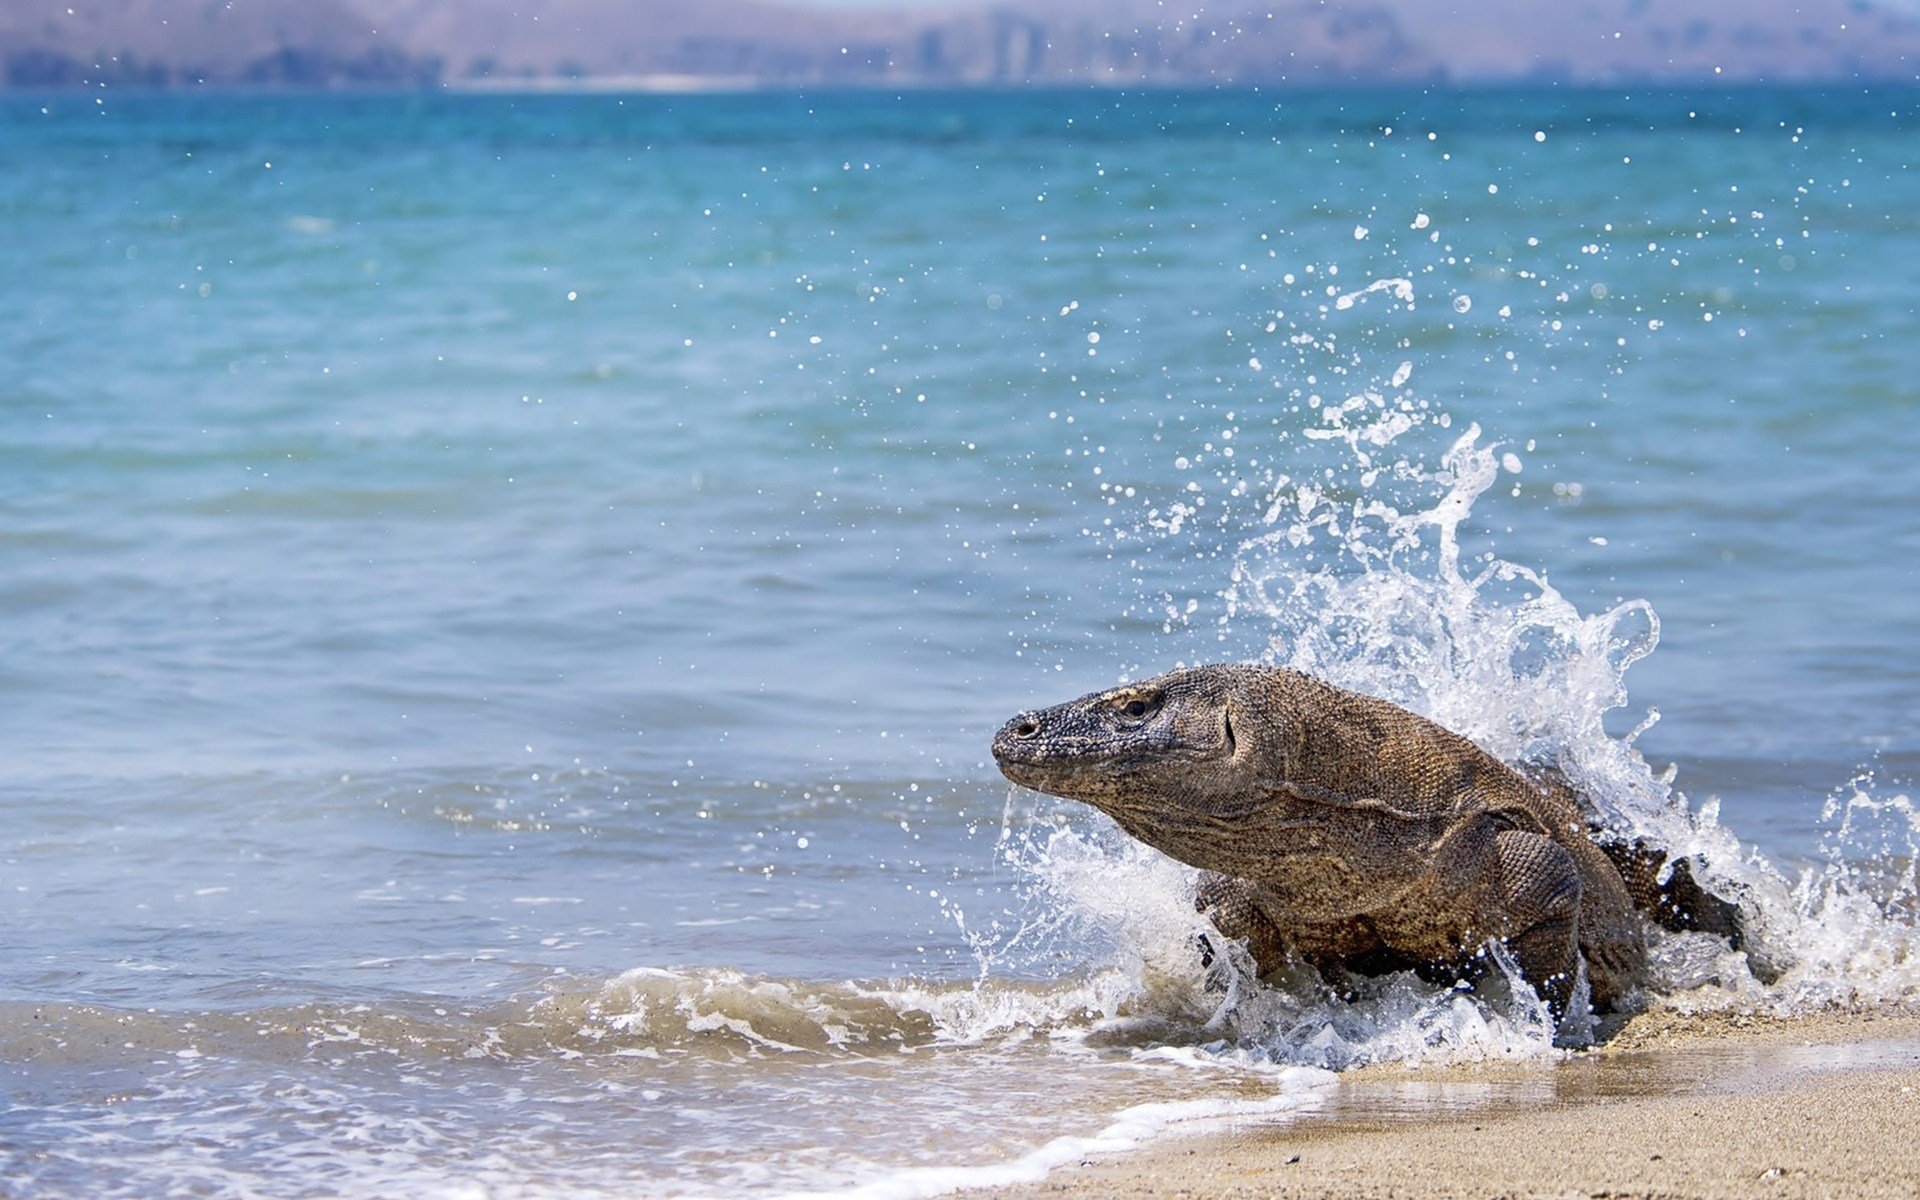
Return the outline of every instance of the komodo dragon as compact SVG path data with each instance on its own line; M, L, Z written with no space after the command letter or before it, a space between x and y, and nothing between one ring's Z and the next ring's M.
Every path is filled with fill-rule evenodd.
M1702 892L1678 870L1673 881L1705 916L1689 912L1652 878L1660 858L1633 847L1604 852L1591 839L1569 789L1524 778L1463 737L1389 702L1338 688L1292 670L1253 665L1214 665L1174 672L1017 716L1000 729L991 746L1003 774L1019 784L1098 807L1134 837L1204 872L1197 901L1225 936L1245 939L1262 975L1291 959L1373 973L1401 969L1458 973L1489 940L1500 939L1558 1018L1567 1015L1583 960L1596 1011L1619 1008L1647 976L1646 928L1611 853L1622 859L1648 916L1670 926L1730 932L1732 906Z

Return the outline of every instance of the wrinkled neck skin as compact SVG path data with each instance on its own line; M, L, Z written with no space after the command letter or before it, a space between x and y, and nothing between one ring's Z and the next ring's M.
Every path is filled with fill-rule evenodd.
M1342 856L1344 839L1322 819L1282 794L1213 810L1183 806L1160 809L1146 804L1130 807L1101 807L1131 836L1190 866L1254 881L1274 882L1290 874L1290 867L1316 859Z

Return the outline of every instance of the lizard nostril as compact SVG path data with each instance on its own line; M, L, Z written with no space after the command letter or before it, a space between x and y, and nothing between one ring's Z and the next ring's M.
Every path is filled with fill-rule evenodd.
M1035 721L1027 720L1019 723L1014 731L1016 737L1027 738L1034 736L1039 732L1039 726Z

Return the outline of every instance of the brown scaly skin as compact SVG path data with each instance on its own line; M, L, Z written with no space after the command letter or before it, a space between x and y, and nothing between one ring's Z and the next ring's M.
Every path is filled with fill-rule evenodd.
M1245 940L1263 974L1293 957L1322 967L1460 969L1491 939L1506 943L1525 978L1564 1016L1584 959L1596 1010L1618 1008L1646 974L1646 931L1617 869L1589 837L1580 813L1564 792L1531 783L1469 741L1386 701L1343 690L1295 671L1254 665L1215 665L1174 672L1014 717L995 736L992 750L1004 774L1023 786L1090 804L1108 814L1129 834L1204 872L1198 900L1224 934Z

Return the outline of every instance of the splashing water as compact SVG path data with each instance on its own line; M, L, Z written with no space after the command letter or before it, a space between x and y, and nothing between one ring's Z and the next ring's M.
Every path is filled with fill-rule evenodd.
M1628 705L1625 672L1659 645L1660 619L1645 599L1585 614L1534 567L1463 549L1463 532L1482 497L1524 462L1471 424L1429 462L1400 446L1409 433L1448 431L1452 420L1407 389L1412 367L1405 363L1339 403L1310 398L1318 420L1300 435L1334 453L1330 464L1296 478L1277 472L1257 486L1223 477L1232 497L1264 496L1259 524L1233 550L1220 627L1264 634L1263 659L1394 701L1464 734L1512 766L1561 776L1591 803L1590 819L1610 838L1642 841L1686 860L1705 889L1739 904L1744 932L1740 949L1711 934L1653 931L1653 990L1682 1010L1759 1009L1778 1014L1920 1001L1914 922L1920 818L1907 794L1889 794L1864 774L1826 799L1821 861L1792 879L1720 824L1717 797L1695 806L1640 755L1635 741L1660 718L1650 709L1623 735L1608 732L1607 717ZM1006 829L1001 853L1030 877L1030 912L1017 934L998 943L975 939L983 972L1069 944L1099 947L1097 1034L1180 1045L1214 1063L1296 1063L1336 1069L1372 1062L1538 1055L1554 1046L1552 1020L1500 952L1480 991L1440 988L1408 976L1327 982L1308 969L1261 982L1238 947L1207 965L1198 950L1208 925L1191 908L1194 873L1108 830L1094 837L1075 832L1054 819ZM1335 313L1382 298L1412 309L1415 291L1406 279L1379 279L1335 299ZM1191 537L1197 503L1149 510L1144 523L1163 538ZM1306 357L1334 343L1296 330L1289 341Z
M1100 996L1084 1035L1095 1043L1156 1047L1155 1052L1209 1065L1261 1069L1292 1065L1338 1070L1379 1062L1503 1058L1543 1053L1553 1044L1554 1025L1546 1006L1519 982L1518 970L1502 950L1493 951L1494 967L1478 995L1468 989L1435 987L1406 972L1378 978L1351 976L1332 981L1305 967L1262 982L1243 946L1222 941L1191 903L1197 872L1107 829L1092 835L1054 826L1043 837L1014 831L1003 845L1004 856L1032 874L1035 910L1018 939L979 947L984 967L1009 965L1021 950L1027 959L1051 957L1060 945L1083 946L1099 963L1079 997Z

